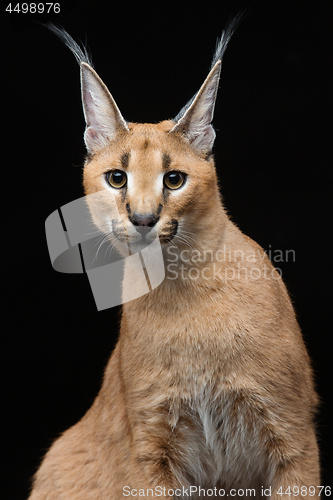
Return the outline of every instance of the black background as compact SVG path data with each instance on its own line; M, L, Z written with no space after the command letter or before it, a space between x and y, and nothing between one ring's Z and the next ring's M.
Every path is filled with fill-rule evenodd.
M295 261L278 263L293 301L315 371L318 391L322 400L317 422L323 469L322 485L332 485L332 417L331 222L328 206L331 179L329 157L329 37L331 26L329 1L249 1L107 2L86 0L77 2L60 2L61 14L47 16L7 13L2 22L2 81L1 104L2 126L2 197L5 202L2 215L6 228L4 235L2 339L3 343L2 412L7 419L3 429L3 456L8 467L0 496L6 500L27 499L30 479L51 442L64 430L78 421L90 406L99 389L103 371L117 336L119 309L97 312L86 275L57 274L51 267L45 240L44 220L57 208L83 195L82 168L85 152L83 140L84 123L80 97L79 69L70 51L50 32L36 21L51 21L63 26L76 40L87 41L97 71L108 86L124 116L129 121L154 122L173 117L200 86L208 72L216 41L229 18L245 8L250 9L233 37L225 55L214 121L217 132L215 155L225 207L239 228L268 251L295 249Z

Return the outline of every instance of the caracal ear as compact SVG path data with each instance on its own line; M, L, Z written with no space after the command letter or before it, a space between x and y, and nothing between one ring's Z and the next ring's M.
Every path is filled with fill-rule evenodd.
M217 43L210 72L208 76L197 94L185 105L174 119L176 123L170 133L176 133L180 134L190 142L195 148L201 152L209 154L213 146L216 134L211 124L213 117L220 75L221 69L221 62L229 42L233 34L245 12L241 12L230 22L226 29L222 31L221 37Z
M85 62L81 62L81 78L82 100L83 108L86 124L86 129L84 134L84 138L88 153L95 153L105 147L110 141L114 140L117 134L128 130L126 122L122 116L112 96L106 86L91 66Z
M211 124L213 117L221 69L221 60L218 60L213 67L205 81L196 95L193 101L170 132L171 133L179 133L185 137L195 148L203 152L209 153L212 149L216 134Z

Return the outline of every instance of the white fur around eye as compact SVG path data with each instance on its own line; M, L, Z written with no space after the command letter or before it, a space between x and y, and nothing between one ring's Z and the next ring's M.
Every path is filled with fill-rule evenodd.
M126 172L127 174L127 191L128 193L133 192L134 188L134 178L132 173L130 172Z
M162 173L158 174L155 183L155 193L158 195L160 195L163 189L163 179L164 175L165 174Z

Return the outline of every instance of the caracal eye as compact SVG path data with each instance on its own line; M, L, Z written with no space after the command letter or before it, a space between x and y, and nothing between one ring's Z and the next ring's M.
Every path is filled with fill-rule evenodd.
M170 171L164 175L163 181L165 186L169 189L174 190L178 189L184 184L185 180L185 174L182 173L177 171Z
M126 185L127 181L127 177L126 173L120 170L112 170L106 173L106 179L110 186L117 189L123 188Z

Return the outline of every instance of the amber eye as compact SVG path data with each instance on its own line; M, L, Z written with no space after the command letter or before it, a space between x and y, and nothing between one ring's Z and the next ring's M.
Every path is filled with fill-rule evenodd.
M170 171L164 175L164 179L163 180L166 187L173 190L178 189L184 184L185 180L185 174L175 171Z
M127 178L126 173L120 170L112 170L112 171L106 173L106 178L109 184L114 188L120 189L120 188L124 187L127 181Z

